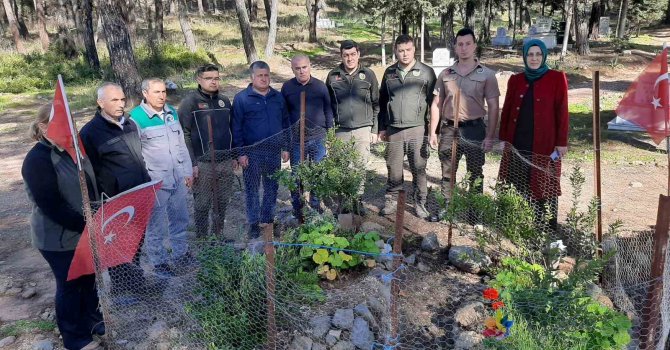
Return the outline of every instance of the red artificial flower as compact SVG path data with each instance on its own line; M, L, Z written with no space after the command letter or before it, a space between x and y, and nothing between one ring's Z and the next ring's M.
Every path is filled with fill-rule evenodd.
M497 302L493 302L492 305L493 310L497 310L504 307L505 306L503 302L501 301L495 301Z
M483 336L487 338L490 338L497 337L504 333L496 329L485 329L482 333Z
M487 288L489 289L484 290L483 295L484 298L490 300L497 300L499 297L499 293L496 289L492 288Z

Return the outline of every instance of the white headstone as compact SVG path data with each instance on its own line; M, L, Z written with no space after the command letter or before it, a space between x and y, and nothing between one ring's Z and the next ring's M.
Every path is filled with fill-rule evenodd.
M608 37L610 34L610 18L608 17L600 17L599 32L599 36L602 37Z
M450 50L446 48L438 48L433 51L432 62L432 67L436 75L438 75L446 68L454 64L454 60L451 56Z
M536 20L535 26L537 30L537 33L548 33L551 31L551 27L553 22L551 18L545 17L538 17Z

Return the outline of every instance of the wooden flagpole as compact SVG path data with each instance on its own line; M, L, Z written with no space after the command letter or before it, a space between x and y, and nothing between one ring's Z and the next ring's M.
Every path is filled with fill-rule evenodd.
M79 183L82 196L82 200L84 216L89 235L89 241L92 251L94 266L96 270L96 283L99 289L103 284L102 275L97 273L100 266L100 261L97 246L97 242L96 238L98 234L97 227L94 223L93 218L93 214L90 201L87 183L83 163L84 158L79 147L79 135L74 123L62 78L60 74L58 76L58 83L61 89L67 119L74 146L78 171ZM110 320L109 313L109 306L106 299L102 298L100 302L103 319L107 324Z

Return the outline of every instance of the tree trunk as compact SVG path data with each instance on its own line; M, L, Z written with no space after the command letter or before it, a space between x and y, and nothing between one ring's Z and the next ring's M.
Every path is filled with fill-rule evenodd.
M580 0L576 1L574 6L575 28L576 39L575 44L577 49L577 53L582 56L590 54L590 50L588 38L588 19L587 12L586 8L590 7L590 3Z
M264 1L264 5L266 16L266 20L269 28L271 24L271 18L272 12L270 0L262 0Z
M277 29L278 0L270 0L271 4L270 5L269 27L268 40L266 46L265 52L265 56L269 58L273 56L274 52L274 46L276 41Z
M119 15L121 12L121 5L116 1L124 1L122 0L103 0L99 2L99 12L102 19L106 44L109 54L112 70L116 81L122 86L127 98L131 101L138 101L141 92L140 90L141 78L133 52L133 48L127 26Z
M572 15L573 11L568 10L566 14L566 22L564 32L564 36L562 45L561 58L565 57L567 53L567 49L568 43L569 41L570 31L572 27L571 21L573 16ZM566 10L572 8L573 6L573 1L577 1L575 0L567 0L566 5Z
M97 72L101 72L99 58L94 38L93 17L93 0L82 0L81 6L82 14L81 12L84 30L83 35L83 39L85 50L85 54L89 67Z
M446 12L444 15L445 19L444 23L446 24L444 27L444 32L446 47L453 50L454 38L455 38L454 29L455 3L450 3L447 8Z
M664 21L665 24L670 24L670 2L669 0L668 5L666 11L666 13Z
M73 18L75 24L76 30L74 37L75 42L78 48L84 46L84 40L83 36L85 30L83 20L81 13L82 12L81 5L80 1L84 0L69 0L73 8L74 17Z
M490 40L490 19L491 15L490 0L486 0L484 4L484 15L481 22L481 32L479 36L479 42L480 44L484 43L488 43Z
M618 22L617 25L617 38L622 38L625 36L626 22L627 15L628 9L628 0L621 0L621 2Z
M3 6L6 14L10 29L14 42L17 52L22 54L26 52L24 47L23 40L21 37L18 24L10 0L3 0Z
M14 12L16 17L17 23L21 37L25 40L29 40L29 32L27 27L23 18L24 16L23 9L16 0L13 0Z
M157 32L160 39L163 40L165 39L164 28L164 6L162 0L154 0L155 22L155 29Z
M177 0L168 0L169 4L168 5L168 15L173 15L177 10L176 11L177 4Z
M242 35L242 39L248 63L252 63L258 60L258 55L256 50L251 27L247 13L245 2L245 0L235 0L236 10L241 31Z
M508 16L508 31L513 29L514 25L514 20L513 11L512 0L508 0L507 2L508 10L507 12Z
M258 4L257 0L247 0L248 11L249 17L249 22L253 22L257 21L258 17Z
M44 7L44 0L35 0L34 4L36 11L37 19L37 23L40 40L41 46L43 51L47 51L49 47L50 41L46 27L46 21Z
M382 67L386 67L386 54L385 43L386 21L386 13L384 12L382 13L381 22L381 30L380 34L381 48L381 53Z
M521 13L523 17L521 21L521 27L520 27L523 31L528 32L531 24L531 18L528 6L527 5L529 4L524 4Z
M475 10L476 8L476 4L474 0L467 0L465 7L465 25L463 25L467 28L473 28L473 23Z
M202 17L204 16L204 11L203 0L197 0L198 12L199 16Z
M514 43L516 39L517 27L517 15L519 4L518 5L518 0L516 1L514 1L514 9L513 14L514 12L513 18L514 22L512 27L513 33L512 38Z
M136 33L136 22L135 5L134 0L118 0L121 7L121 13L126 24L128 28L129 35L134 37ZM105 1L107 0L102 0Z
M191 52L195 52L197 48L196 46L195 37L192 31L187 12L186 1L184 0L178 0L178 9L177 9L180 26L183 33L185 39L185 43Z
M306 0L306 7L309 19L309 35L308 42L313 43L317 43L317 32L316 25L317 27L316 21L318 10L316 0Z
M601 8L600 3L594 2L592 5L591 12L588 23L589 32L588 33L588 37L592 40L597 40L599 37L599 31L601 12Z

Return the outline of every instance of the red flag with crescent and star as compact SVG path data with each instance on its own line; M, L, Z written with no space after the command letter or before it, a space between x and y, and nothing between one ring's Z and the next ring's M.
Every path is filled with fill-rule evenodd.
M97 250L98 261L100 270L131 262L138 250L152 213L156 198L155 194L160 188L163 182L153 181L135 187L117 195L103 203L93 217L93 222L87 223L78 243L68 274L67 281L75 279L81 276L95 273L94 262L91 244L91 236L94 237Z
M664 48L662 52L650 63L640 75L631 85L617 107L616 112L618 116L647 130L654 142L658 144L666 137L670 136L670 91L669 84L670 76L668 73L668 48Z
M54 144L67 152L73 159L75 164L79 164L79 159L86 157L83 145L79 137L72 118L64 86L61 75L58 75L58 79L55 92L46 133L46 137Z

